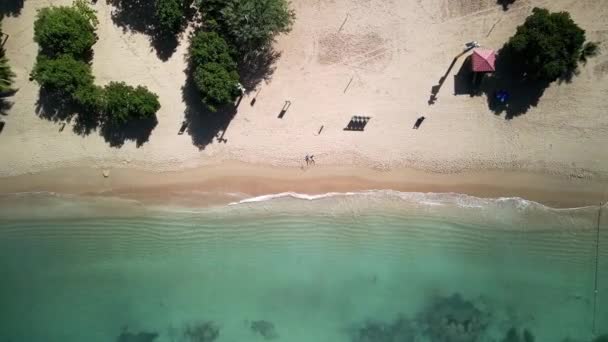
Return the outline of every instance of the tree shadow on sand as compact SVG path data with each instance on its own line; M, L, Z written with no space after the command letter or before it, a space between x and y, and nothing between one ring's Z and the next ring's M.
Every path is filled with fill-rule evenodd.
M24 0L1 0L0 3L0 19L4 16L19 16L21 13L21 11L24 6Z
M111 17L114 23L125 31L131 31L143 33L149 36L151 46L155 49L158 58L164 61L168 60L176 50L179 43L178 38L185 28L187 22L193 18L195 14L194 9L187 11L185 23L180 32L176 34L163 32L159 28L159 23L155 15L155 0L106 0L106 2L114 7ZM193 1L188 1L188 8L192 8L189 4Z
M101 122L99 115L94 114L80 115L85 111L71 101L65 100L66 96L45 90L46 89L40 89L35 111L40 118L56 123L60 125L60 132L64 129L67 124L74 123L73 128L73 132L82 136L87 136L98 128Z
M497 115L505 114L505 118L509 120L526 113L530 109L537 106L546 88L549 86L550 82L527 79L523 70L517 66L520 65L507 49L503 48L498 52L495 67L495 72L484 76L480 78L475 82L471 68L470 57L466 59L458 73L454 77L454 91L455 95L467 94L471 96L478 96L485 95L487 99L489 109ZM497 99L496 94L500 91L506 91L509 95L508 100L503 103ZM567 75L561 80L568 82L572 75Z
M36 114L41 118L56 123L60 125L59 131L63 131L67 124L73 124L72 131L81 136L86 136L99 129L99 132L107 143L113 147L121 147L126 141L134 141L137 147L140 147L149 140L152 131L156 126L158 122L155 116L151 118L139 120L133 120L123 124L115 124L108 121L104 121L101 115L87 110L75 104L71 101L61 100L66 98L66 96L61 96L41 89L36 106Z
M281 56L281 53L275 50L270 46L247 60L239 62L239 70L238 70L241 83L247 92L253 91L262 81L269 82L276 69L276 63Z
M4 98L0 97L0 115L1 115L5 116L8 115L8 111L12 108L13 104L13 103L9 101Z
M511 5L517 0L497 0L497 4L498 4L502 6L504 11L507 11L509 9L510 5Z
M14 95L18 90L14 89L16 90L12 90L2 93L0 93L0 115L4 116L8 115L8 112L12 107L14 103L10 100L8 98Z
M215 140L219 143L227 143L224 135L230 123L235 116L244 94L238 98L234 104L229 104L218 108L216 112L209 110L203 103L200 91L196 86L192 77L193 73L193 66L189 62L190 56L186 54L187 66L185 72L187 76L186 82L182 88L182 99L186 105L183 127L192 138L192 143L200 149L204 149ZM262 81L269 82L276 68L276 62L282 54L269 46L246 60L238 61L239 80L246 93L254 91Z
M239 97L235 104L229 104L219 108L216 112L211 111L203 104L200 92L196 86L192 77L191 66L185 71L188 76L185 84L182 88L182 97L186 107L184 118L184 122L187 126L187 132L192 138L193 144L202 150L215 140L220 143L227 143L224 135L230 123L235 116L243 96ZM270 49L261 54L257 55L256 58L239 64L239 69L240 81L244 88L246 93L253 91L262 81L269 82L275 69L275 62L280 57L280 53Z
M158 123L156 116L150 118L133 120L122 124L116 124L109 122L104 123L101 127L100 133L109 144L113 147L122 147L127 140L135 142L138 148L148 141L151 133Z
M182 97L186 105L185 118L185 122L187 125L187 133L191 136L193 144L201 150L205 149L207 145L211 144L216 138L218 142L226 143L227 141L223 136L230 123L236 114L238 105L227 105L218 109L215 113L211 111L203 104L200 92L194 83L193 79L189 76L185 84L182 88Z

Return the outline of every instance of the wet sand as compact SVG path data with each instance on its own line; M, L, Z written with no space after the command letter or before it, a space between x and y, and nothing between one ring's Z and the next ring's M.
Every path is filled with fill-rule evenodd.
M64 194L104 196L132 199L145 203L172 204L186 206L204 206L229 203L240 198L287 192L310 194L388 189L405 192L458 193L484 198L519 197L557 208L589 206L604 202L608 197L608 184L605 180L583 179L538 173L527 173L518 171L496 170L442 174L410 169L397 169L386 171L351 167L305 166L294 168L248 164L237 162L226 162L217 165L172 172L152 172L124 168L110 169L75 168L61 169L20 176L0 178L0 193L5 194L28 192L52 192ZM103 172L108 171L110 176L104 177Z

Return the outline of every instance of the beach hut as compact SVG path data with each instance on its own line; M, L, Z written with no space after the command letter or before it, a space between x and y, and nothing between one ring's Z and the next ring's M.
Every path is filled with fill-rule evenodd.
M495 70L496 54L494 50L477 48L473 52L471 59L472 67L473 72L480 73L494 72Z
M473 50L471 58L471 65L473 73L473 83L478 84L481 80L484 74L494 72L495 70L496 55L495 51L490 49L477 48ZM481 74L481 77L477 76Z

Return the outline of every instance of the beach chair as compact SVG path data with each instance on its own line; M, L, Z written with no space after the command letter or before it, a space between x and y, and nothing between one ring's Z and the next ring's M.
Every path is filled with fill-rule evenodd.
M183 121L179 131L178 134L179 135L183 135L183 134L188 126L188 122L187 121Z
M282 119L284 116L286 112L289 108L291 106L291 102L289 101L285 101L285 103L281 111L278 116L279 119Z
M370 119L371 119L371 117L363 116L352 116L348 124L344 129L344 130L349 131L364 131L365 127Z

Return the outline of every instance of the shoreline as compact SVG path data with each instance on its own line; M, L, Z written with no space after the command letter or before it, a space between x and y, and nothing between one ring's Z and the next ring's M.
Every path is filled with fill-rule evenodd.
M306 168L282 167L234 162L225 162L217 165L166 172L156 172L125 168L109 169L109 177L104 177L102 168L64 168L23 175L0 178L0 194L45 192L71 195L113 197L138 201L144 204L169 204L190 207L204 207L214 205L225 205L235 201L235 197L252 197L289 192L316 195L334 192L353 192L371 190L392 190L404 192L437 193L456 193L483 198L518 197L555 208L572 208L596 205L608 199L608 182L598 177L587 179L516 170L484 170L447 174L434 173L412 169L400 168L383 171L358 167L338 166L314 166Z

